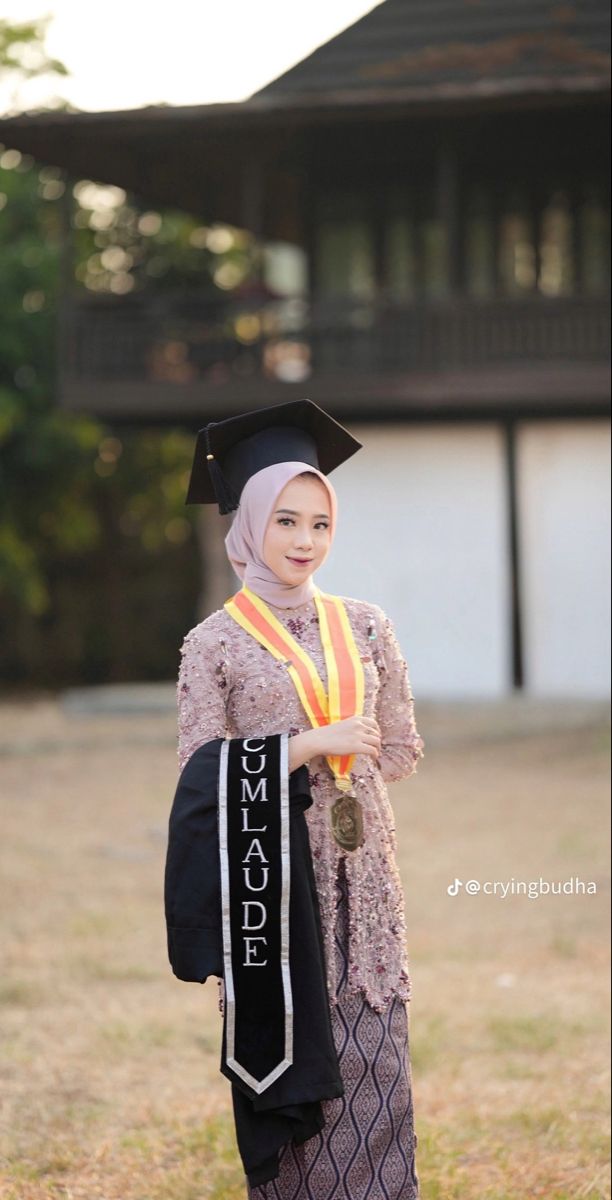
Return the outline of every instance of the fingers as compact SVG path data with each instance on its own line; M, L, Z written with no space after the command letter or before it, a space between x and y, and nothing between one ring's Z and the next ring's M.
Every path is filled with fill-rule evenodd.
M380 758L381 754L381 750L380 747L370 744L364 744L360 752L374 758Z
M380 732L378 722L375 717L366 716L362 716L360 720L364 729L378 733Z
M381 738L379 734L372 733L370 734L365 734L362 740L362 744L364 748L362 752L375 755L375 756L380 757L382 747L381 744Z
M375 758L380 758L382 751L382 736L378 722L375 717L364 715L348 718L342 724L346 725L347 732L351 731L349 746L344 751L334 751L337 753L344 752L366 754Z
M374 729L365 730L362 735L362 740L363 740L371 744L374 743L380 744L381 740L381 735L379 731Z

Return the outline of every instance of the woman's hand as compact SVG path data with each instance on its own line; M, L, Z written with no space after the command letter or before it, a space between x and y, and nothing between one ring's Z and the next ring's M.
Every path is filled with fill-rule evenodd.
M365 716L356 716L325 726L313 728L289 738L289 768L290 772L316 756L321 756L356 754L367 754L376 758L380 758L381 748L381 735L377 721L373 718Z
M320 727L313 731L318 754L326 755L368 754L373 757L380 757L381 749L381 735L379 725L375 718L361 715L352 717Z

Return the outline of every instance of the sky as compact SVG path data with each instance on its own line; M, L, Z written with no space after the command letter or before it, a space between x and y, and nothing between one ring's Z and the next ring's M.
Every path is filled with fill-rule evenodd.
M10 79L0 79L0 111L4 113L52 105L53 97L62 96L81 109L92 111L132 108L161 103L184 105L243 100L376 6L379 0L315 0L298 4L289 0L175 0L163 5L137 3L132 0L58 0L4 0L1 16L10 21L23 21L50 15L45 46L49 55L60 59L70 71L70 77L33 80L15 89Z

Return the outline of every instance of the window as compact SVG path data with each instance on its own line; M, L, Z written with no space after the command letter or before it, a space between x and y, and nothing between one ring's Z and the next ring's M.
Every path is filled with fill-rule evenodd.
M541 214L540 231L540 269L537 288L546 296L559 296L571 294L574 288L574 273L572 217L569 197L566 191L555 191Z
M526 194L518 190L513 190L508 195L504 203L500 221L497 252L499 285L502 293L512 296L520 295L533 290L536 282L535 250L532 219Z
M466 203L464 241L465 251L465 286L468 295L479 297L488 297L495 291L495 232L490 189L483 185L474 185L468 191Z
M392 203L385 223L384 238L384 276L387 293L394 300L409 300L414 298L416 290L415 229L414 218L407 209L403 211L397 211L396 204Z
M368 299L374 296L376 290L374 252L371 227L364 197L347 192L331 194L320 198L316 208L315 267L317 293L326 297L345 296Z
M383 245L385 289L393 299L411 301L418 297L433 299L446 295L449 287L447 230L443 221L436 213L436 198L432 185L420 182L418 189L392 188L387 192L384 213Z
M580 208L581 275L583 291L589 294L599 294L607 292L610 286L610 233L609 210L603 187L596 184L589 184L585 189L583 202Z
M421 220L419 228L422 262L423 295L427 299L434 299L442 297L448 293L449 287L448 254L448 232L442 219L434 215L427 215Z

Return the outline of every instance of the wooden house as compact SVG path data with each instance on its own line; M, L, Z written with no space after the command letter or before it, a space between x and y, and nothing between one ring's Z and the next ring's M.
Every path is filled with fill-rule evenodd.
M68 408L90 411L115 424L174 424L193 429L230 413L307 395L349 425L366 447L333 478L342 501L338 539L320 578L323 587L376 600L393 616L410 664L415 692L424 696L494 697L519 688L533 695L598 697L609 694L609 10L602 0L387 0L245 102L186 107L154 106L132 111L27 113L0 120L1 142L64 168L69 177L117 184L152 207L168 205L252 232L262 245L262 286L249 293L227 289L212 301L190 291L96 296L67 285L62 310L59 401ZM209 561L217 564L215 606L236 584L225 572L220 540L223 524L208 517ZM164 349L179 344L184 371L164 370Z

